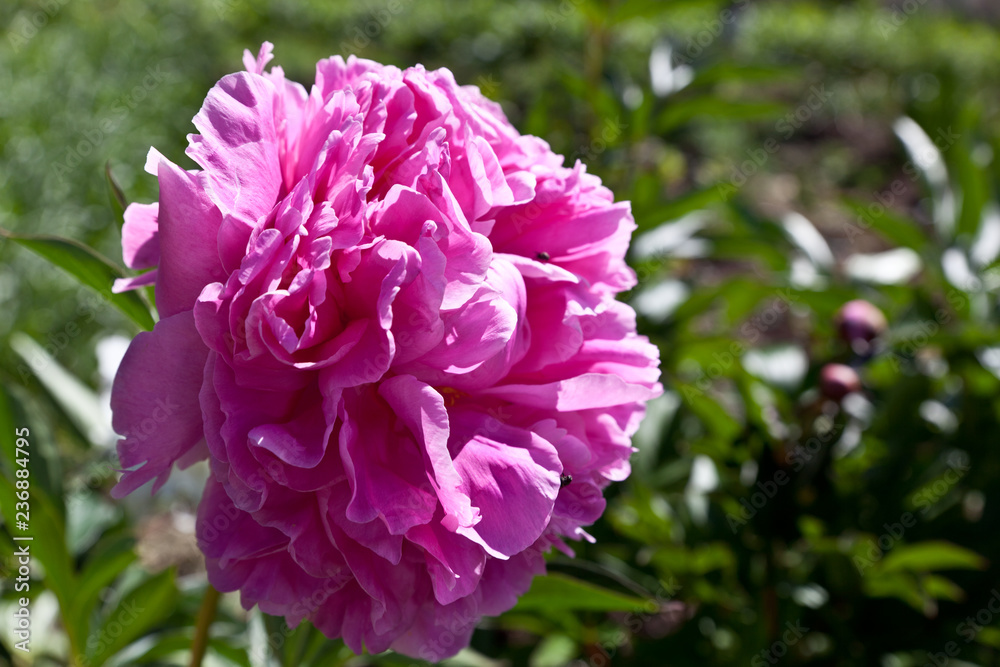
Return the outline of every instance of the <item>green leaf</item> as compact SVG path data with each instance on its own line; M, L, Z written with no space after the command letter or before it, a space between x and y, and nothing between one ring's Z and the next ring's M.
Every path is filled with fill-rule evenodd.
M767 65L751 65L737 64L730 62L721 62L703 69L699 72L691 84L692 87L713 85L721 83L734 82L741 84L753 82L794 81L801 78L801 70L797 68Z
M719 188L718 184L698 190L693 190L677 197L666 203L661 203L659 196L656 202L657 206L648 210L634 211L639 233L658 227L666 221L674 221L689 213L706 208L720 201Z
M512 612L523 612L527 610L630 611L646 611L654 602L616 592L561 574L554 573L546 576L536 578L531 588L520 600Z
M4 229L0 229L0 235L34 252L67 272L83 284L95 290L109 303L116 307L144 330L152 330L154 322L149 307L139 293L135 291L116 294L111 291L115 279L125 277L124 271L109 260L92 249L72 239L50 236L32 236L16 234Z
M55 402L89 442L94 443L108 442L114 439L114 435L109 425L104 419L99 398L96 393L67 370L39 344L27 335L16 332L10 338L10 346L25 362L52 397Z
M313 665L317 663L321 655L326 656L332 654L336 655L337 651L331 649L335 647L339 649L340 644L328 639L320 632L314 629L307 637L307 641L302 647L298 657L300 665ZM306 626L312 629L312 625L308 621L304 621L299 627Z
M956 231L958 235L972 236L977 232L989 199L990 181L988 172L973 160L974 141L971 135L975 135L975 129L980 123L980 104L970 103L964 107L958 118L960 125L958 132L960 136L953 148L945 153L946 161L952 166L951 170L961 195Z
M912 575L905 573L894 573L877 577L866 576L864 580L864 591L867 596L875 598L895 598L904 602L917 611L923 613L926 603L924 596L920 593Z
M724 442L729 442L736 438L744 428L742 424L712 398L706 395L704 391L696 385L691 383L678 383L676 388L681 396L684 403L703 423L708 430Z
M996 627L984 627L976 636L976 641L985 646L989 646L1000 650L1000 628Z
M95 641L88 641L88 656L91 667L98 667L131 643L145 634L173 612L177 591L174 580L175 575L172 568L150 578L124 597L116 608L105 617Z
M110 160L105 164L105 174L109 192L109 196L112 207L115 213L115 219L120 229L124 221L123 218L124 212L128 205L127 200L120 186L117 182L112 173Z
M120 539L112 543L100 553L92 556L80 574L80 586L74 594L73 615L78 618L89 618L98 602L101 591L117 579L126 568L136 560L137 556L131 539ZM99 543L99 547L105 546Z
M713 542L694 547L672 545L659 548L653 557L653 561L661 572L666 572L672 575L686 575L690 574L703 575L715 571L731 572L736 568L736 558L731 549L727 544L720 542Z
M627 2L611 9L608 12L608 17L612 25L639 18L646 20L655 19L669 9L669 6L657 0L628 0Z
M742 121L767 120L777 118L787 110L785 105L772 102L737 102L721 100L714 97L704 96L671 103L657 120L656 128L659 133L666 134L691 121L709 118L719 120Z
M6 387L0 385L0 431L4 434L13 434L21 422L15 420L15 400ZM3 456L2 460L9 473L13 474L17 450L16 443L16 438L5 437L0 440L0 451Z
M965 593L963 589L947 578L937 575L926 575L920 578L921 587L926 595L934 599L948 600L954 602L959 602L965 599Z
M896 215L877 202L873 203L866 203L856 199L844 198L843 201L852 211L857 218L845 224L845 236L852 241L856 235L870 228L874 230L886 239L900 246L908 247L918 252L923 250L928 240L917 222ZM876 216L875 211L880 211Z
M946 134L939 130L939 147L919 124L909 117L903 116L894 123L894 130L910 157L910 168L916 167L923 176L931 192L934 205L934 222L941 236L948 239L952 238L956 230L956 196L949 181L948 170L940 150L948 150ZM946 142L940 142L943 137Z
M916 572L926 572L951 569L960 569L983 570L988 566L988 561L973 551L945 541L926 541L917 544L896 546L873 570L872 575L876 569L879 575L891 572L911 571Z
M532 653L529 660L529 667L561 667L570 663L578 653L578 647L574 640L563 634L553 634L544 638Z

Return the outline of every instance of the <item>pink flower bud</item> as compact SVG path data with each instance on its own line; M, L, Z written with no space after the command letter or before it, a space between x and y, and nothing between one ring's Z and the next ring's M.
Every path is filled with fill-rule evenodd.
M886 318L882 312L868 301L859 299L850 301L843 305L836 315L836 324L842 338L851 345L852 349L859 355L866 355L870 353L872 346L872 341L884 332L888 326Z
M834 401L839 402L848 394L860 391L862 387L860 377L854 369L847 365L833 363L823 367L820 374L820 390L824 396Z

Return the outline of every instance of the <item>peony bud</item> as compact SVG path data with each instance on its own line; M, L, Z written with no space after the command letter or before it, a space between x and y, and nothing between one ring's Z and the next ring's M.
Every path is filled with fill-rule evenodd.
M820 375L820 389L823 395L831 400L839 402L848 394L860 391L862 387L860 378L857 372L849 366L842 364L828 364L822 368Z
M887 321L882 311L868 301L859 299L850 301L843 305L836 315L836 324L842 338L849 343L855 353L863 356L870 354L873 340L883 333L887 327Z

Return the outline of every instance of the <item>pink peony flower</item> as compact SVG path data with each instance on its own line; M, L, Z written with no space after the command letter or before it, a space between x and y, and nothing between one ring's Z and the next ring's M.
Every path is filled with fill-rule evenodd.
M657 349L637 333L633 310L613 297L636 283L623 258L635 225L628 209L578 163L569 168L538 138L519 135L496 105L471 87L459 87L448 70L400 69L354 58L321 60L311 90L285 79L280 67L265 71L272 45L265 43L257 58L245 54L246 71L225 76L208 94L186 152L202 170L183 170L152 149L145 168L159 180L159 203L129 206L123 231L124 258L131 268L156 268L115 286L121 290L154 283L160 322L134 339L115 379L112 401L123 475L114 492L119 498L152 481L155 492L173 468L208 458L212 473L200 505L197 531L211 583L222 592L240 590L244 606L283 616L292 627L307 618L329 637L341 637L355 652L389 649L436 661L465 647L479 618L508 610L544 568L543 553L553 546L572 554L564 539L580 540L605 507L602 488L629 475L630 442L649 399L660 392Z

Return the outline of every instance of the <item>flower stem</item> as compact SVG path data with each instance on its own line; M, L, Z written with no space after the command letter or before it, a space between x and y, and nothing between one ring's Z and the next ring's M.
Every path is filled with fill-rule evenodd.
M191 649L190 667L200 667L208 645L209 637L209 629L216 614L220 593L209 583L199 611L196 624L196 630Z

